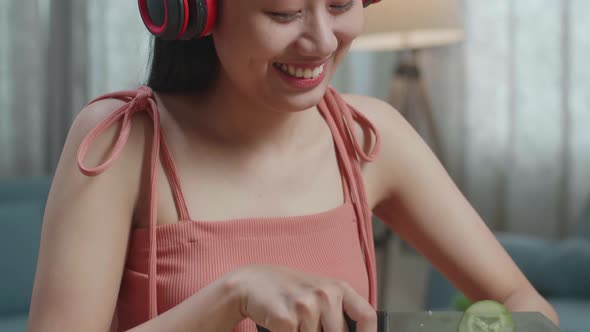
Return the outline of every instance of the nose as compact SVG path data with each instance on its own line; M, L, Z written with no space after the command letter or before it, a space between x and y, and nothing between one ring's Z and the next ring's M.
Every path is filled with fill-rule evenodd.
M334 32L332 20L329 16L321 13L311 15L305 23L304 31L298 41L297 46L298 50L302 55L312 57L324 58L329 56L336 51L338 44L338 39Z

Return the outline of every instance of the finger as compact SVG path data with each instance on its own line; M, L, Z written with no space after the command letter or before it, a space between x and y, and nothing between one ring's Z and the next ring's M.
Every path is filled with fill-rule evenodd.
M324 312L322 314L320 318L321 324L324 332L349 332L347 324L345 320L342 306L341 305L337 307L332 307Z
M320 321L322 326L323 332L348 332L344 321L342 303L342 291L338 285L328 284L314 291L315 293L320 310Z
M342 303L344 312L348 314L351 319L356 322L356 331L361 332L377 332L377 314L374 308L361 296L351 287L347 284L343 284L343 288L344 294Z
M319 319L313 320L315 319L305 319L300 321L299 330L297 331L302 332L321 332L323 331L321 323Z
M258 331L262 332L275 331L279 331L298 332L298 320L295 314L283 306L277 306L272 308L258 311L258 314L254 314L249 316L257 325ZM259 308L262 309L263 305Z
M313 298L309 297L307 298L300 299L295 302L295 311L296 311L299 323L299 332L322 332L322 327L320 319L320 309L316 302Z
M287 315L283 316L273 317L270 324L268 324L268 331L273 331L298 332L298 322L296 318L292 315Z

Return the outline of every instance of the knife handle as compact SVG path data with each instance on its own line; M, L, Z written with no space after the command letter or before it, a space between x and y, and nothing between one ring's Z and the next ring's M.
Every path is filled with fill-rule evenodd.
M377 311L377 313L378 327L377 332L386 332L388 331L387 322L388 322L387 317L387 312L383 311ZM344 316L349 332L356 332L356 322L350 318L346 312L344 312ZM257 331L260 332L270 332L269 330L265 328L258 325L257 326Z

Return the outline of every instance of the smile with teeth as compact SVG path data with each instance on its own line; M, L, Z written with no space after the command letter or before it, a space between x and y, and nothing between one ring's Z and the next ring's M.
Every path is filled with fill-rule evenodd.
M324 65L319 66L315 68L301 68L296 66L278 63L274 63L273 65L280 70L291 76L298 78L313 79L318 77L322 73L324 69Z

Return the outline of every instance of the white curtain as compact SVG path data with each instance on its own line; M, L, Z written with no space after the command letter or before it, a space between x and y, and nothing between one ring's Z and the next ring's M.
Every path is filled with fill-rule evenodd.
M104 0L102 1L86 1L88 7L87 14L90 40L87 46L89 50L88 63L89 61L88 71L89 95L94 96L116 90L132 88L143 82L145 78L149 53L149 34L142 23L137 7L137 1Z
M44 57L47 53L46 33L48 26L47 20L49 9L42 1L15 0L11 1L3 0L0 4L0 176L27 173L40 173L44 167L46 148L43 143L46 136L47 113L43 111L46 107L46 102L44 86L46 78L45 63Z
M590 86L590 70L586 63L590 52L589 23L590 2L583 0L557 1L548 0L484 1L471 0L466 3L468 41L466 45L466 122L468 130L466 142L466 190L480 211L501 228L547 236L556 235L565 236L573 232L580 210L589 199L590 187Z
M57 163L67 132L75 114L93 97L112 90L132 88L144 81L149 51L149 36L139 18L136 1L104 0L100 1L62 0L1 0L0 5L0 176L51 175Z

